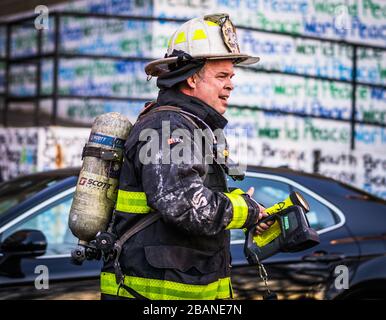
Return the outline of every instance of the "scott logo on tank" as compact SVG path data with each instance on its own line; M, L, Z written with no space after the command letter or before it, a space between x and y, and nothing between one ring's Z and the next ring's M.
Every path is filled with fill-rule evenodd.
M111 186L111 184L104 182L88 178L84 177L81 177L79 181L79 185L84 185L91 186L91 185L96 187L101 188L104 190L109 189Z

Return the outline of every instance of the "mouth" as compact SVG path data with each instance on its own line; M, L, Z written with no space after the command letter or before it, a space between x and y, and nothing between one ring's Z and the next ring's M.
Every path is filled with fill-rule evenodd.
M220 99L226 102L227 102L227 101L229 97L228 95L224 96L219 96Z

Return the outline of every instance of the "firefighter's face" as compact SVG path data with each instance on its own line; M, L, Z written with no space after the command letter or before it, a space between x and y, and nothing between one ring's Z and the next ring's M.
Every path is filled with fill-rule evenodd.
M190 93L188 94L200 99L209 105L221 114L224 114L228 105L228 101L230 94L234 87L231 80L234 75L234 69L232 60L212 60L207 62L202 70L187 80Z

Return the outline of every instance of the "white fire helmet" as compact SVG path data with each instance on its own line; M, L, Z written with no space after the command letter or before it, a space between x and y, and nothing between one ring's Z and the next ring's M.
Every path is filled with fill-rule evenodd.
M236 30L229 18L228 14L222 13L218 14L207 15L202 18L194 18L182 24L172 36L169 41L167 53L165 58L155 60L149 63L145 68L146 74L153 76L158 76L163 74L169 72L169 64L177 63L178 56L171 56L174 50L182 51L188 54L194 59L206 59L210 60L233 59L235 64L247 65L257 63L261 58L255 57L240 53L239 47L236 34Z

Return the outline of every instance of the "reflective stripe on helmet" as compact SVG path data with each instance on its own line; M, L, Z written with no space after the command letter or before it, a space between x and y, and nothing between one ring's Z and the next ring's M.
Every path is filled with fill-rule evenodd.
M118 193L116 205L116 210L123 212L139 214L145 214L150 212L151 208L147 204L147 200L145 192L133 192L121 190L118 190Z
M240 229L245 223L247 219L248 215L248 206L245 200L241 195L246 193L240 189L236 189L230 193L224 193L224 195L228 197L230 200L232 204L233 208L233 216L232 220L226 228L227 229Z
M192 40L200 40L207 39L207 36L204 30L202 29L199 29L195 30Z
M220 279L219 280L206 285L195 285L187 284L164 280L152 279L129 276L125 276L124 280L124 284L148 299L155 300L185 300L198 299L203 300L224 299L232 297L231 281L229 277ZM117 295L122 297L133 298L126 290L118 285L114 273L102 272L101 275L101 293L112 295Z
M219 25L212 21L206 20L203 21L209 26L214 26L219 27Z
M182 32L178 33L178 34L174 42L174 44L179 44L187 41L187 39L185 33L186 32Z

